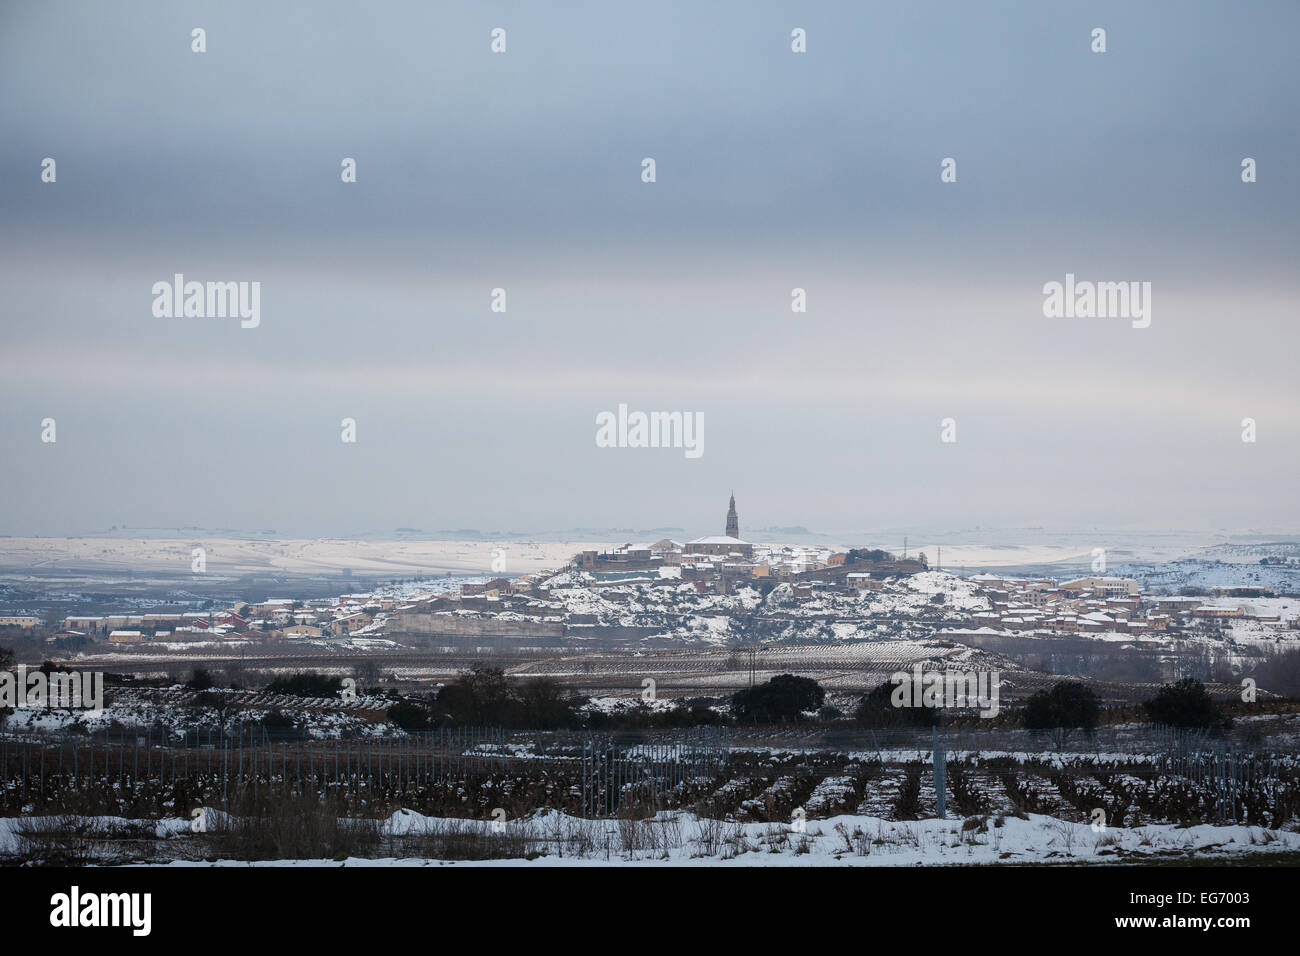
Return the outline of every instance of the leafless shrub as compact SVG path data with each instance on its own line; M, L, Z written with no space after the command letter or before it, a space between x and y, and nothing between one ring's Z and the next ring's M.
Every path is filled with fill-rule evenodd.
M1098 835L1097 839L1094 843L1094 852L1099 853L1108 850L1117 850L1121 847L1122 841L1122 837L1117 831L1109 830Z
M105 826L97 821L71 815L26 818L15 827L14 832L17 839L17 849L12 862L54 866L81 866L104 861L105 856L114 856L110 842L113 835Z
M626 817L620 818L617 823L620 852L629 858L634 854L640 852L663 852L681 847L681 827L679 819L675 816L646 820L633 819Z
M854 847L853 837L845 823L841 822L835 825L834 830L839 837L843 844L842 852L849 853L853 851Z
M518 821L507 823L502 830L493 831L490 824L469 820L433 820L421 829L405 836L404 843L407 853L402 854L444 860L478 860L526 858L540 854L541 848L538 840L526 823Z
M1053 820L1050 827L1054 834L1051 840L1052 843L1061 845L1067 855L1073 855L1073 846L1077 837L1076 826L1068 821L1058 820Z
M916 766L908 766L893 805L893 818L897 820L913 820L918 819L920 815L921 769Z
M372 855L381 843L381 827L377 820L344 818L340 801L333 797L322 799L313 794L245 796L217 818L208 835L208 841L215 855L222 858L244 860L307 859L335 859Z
M1300 696L1300 648L1292 648L1287 650L1275 651L1268 655L1264 662L1257 667L1255 674L1259 686L1279 695L1295 698Z
M724 846L729 843L734 844L741 831L741 825L724 821L708 819L699 820L697 836L694 841L697 847L697 856L711 857L718 856Z
M968 816L983 814L989 810L989 801L978 789L967 767L960 763L951 763L946 767L947 781L947 788L959 813Z

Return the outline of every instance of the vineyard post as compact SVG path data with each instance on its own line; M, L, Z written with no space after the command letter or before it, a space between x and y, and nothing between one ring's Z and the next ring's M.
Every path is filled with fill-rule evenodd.
M936 806L939 819L946 819L946 759L938 735L937 726L932 728L932 751L934 784L936 796Z

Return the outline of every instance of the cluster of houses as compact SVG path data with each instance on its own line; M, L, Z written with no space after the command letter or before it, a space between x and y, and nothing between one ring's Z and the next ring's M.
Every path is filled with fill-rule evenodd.
M918 561L898 561L880 551L885 560L876 562L874 570L854 570L849 553L836 553L826 548L798 546L759 546L740 538L734 495L730 500L724 535L701 537L682 542L667 538L651 543L627 543L605 551L585 550L575 557L574 569L588 574L596 587L641 581L673 587L682 582L694 583L700 592L731 593L736 587L760 585L765 582L794 584L797 597L807 598L820 588L851 592L880 588L879 579L887 574L909 574L927 567L923 555Z
M556 571L548 570L511 579L497 578L485 582L460 584L458 591L418 595L395 607L395 614L417 610L424 612L461 611L489 611L493 613L515 612L533 615L559 614L564 612L562 605L550 598L549 591L541 582L555 575Z
M0 616L0 629L13 628L18 628L22 629L39 627L41 623L40 618L34 615L7 615L5 616Z
M562 613L562 607L547 600L547 591L537 583L555 571L509 580L501 577L487 582L461 584L458 592L423 596L415 599L369 594L350 594L319 600L270 599L257 603L237 602L226 610L66 616L62 629L46 638L52 644L73 638L127 645L156 641L173 642L230 639L274 640L374 636L383 634L395 616L416 606L426 610L520 611Z
M794 585L797 597L811 597L818 593L859 593L865 590L880 590L884 577L916 573L927 568L924 558L913 560L888 559L880 562L849 562L849 555L822 548L794 546L760 546L719 535L682 543L666 539L652 544L627 544L605 552L585 551L580 554L574 568L590 575L593 588L636 582L674 586L683 582L694 583L699 592L732 593L738 587L757 587L766 583ZM700 548L719 549L705 552Z
M1013 578L983 573L970 579L977 587L977 592L988 599L991 609L972 613L971 625L1011 631L1048 630L1058 632L1078 632L1142 634L1183 627L1200 620L1236 618L1278 623L1281 616L1270 613L1254 613L1239 604L1220 603L1195 596L1141 596L1137 580L1114 577L1087 577L1061 582L1046 578ZM1217 597L1272 596L1271 590L1258 588L1242 589L1217 589Z
M684 543L668 539L648 544L627 544L605 551L585 551L578 555L574 568L589 575L594 588L630 583L675 586L683 582L693 583L700 592L731 593L738 587L785 583L793 584L800 597L810 596L816 589L850 593L880 589L883 576L912 573L926 568L923 561L895 562L874 571L854 571L845 565L849 555L822 548L794 546L760 546L726 536L698 538Z
M384 614L396 604L395 600L374 598L368 594L350 594L323 600L271 599L257 603L238 602L226 610L75 616L65 617L63 629L47 638L51 643L77 637L114 644L137 644L152 640L172 642L254 637L261 640L311 637L348 636L382 628Z
M126 644L147 642L252 638L260 640L335 638L385 634L455 633L500 635L508 622L520 636L562 637L568 628L599 625L598 617L579 606L569 607L551 596L547 584L561 572L544 570L535 574L462 584L458 591L402 597L379 594L349 594L322 600L269 599L258 603L237 603L227 610L68 617L51 642L71 639ZM668 538L650 543L628 543L604 551L586 550L575 556L566 570L613 601L629 599L628 583L675 589L688 582L699 592L729 594L742 587L788 584L794 600L814 602L825 596L881 591L887 578L914 574L929 569L924 554L911 559L876 550L852 550L843 554L816 547L755 545L740 538L734 495L730 499L724 534L681 542ZM1213 598L1141 596L1136 579L1096 576L1066 581L981 574L969 579L989 608L970 612L970 625L994 630L1141 634L1177 630L1199 621L1235 618L1277 623L1279 615L1255 612L1223 598L1274 596L1267 588L1219 589Z

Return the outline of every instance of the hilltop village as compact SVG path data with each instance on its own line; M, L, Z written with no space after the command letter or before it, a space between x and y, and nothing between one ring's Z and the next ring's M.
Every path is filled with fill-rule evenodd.
M43 640L65 651L108 645L121 651L225 645L234 642L282 642L326 648L579 646L592 649L710 645L803 644L937 638L1006 650L1006 640L1082 636L1120 646L1177 645L1190 641L1265 644L1300 639L1300 600L1278 597L1266 588L1222 588L1204 595L1143 594L1136 579L1101 576L1062 580L982 574L961 577L930 566L925 555L908 556L867 548L838 552L813 547L760 545L742 539L734 496L730 500L723 534L680 542L669 539L580 552L564 567L516 577L493 577L436 590L415 581L319 600L274 599L207 610L171 610L69 617ZM38 623L5 619L9 626L31 627Z

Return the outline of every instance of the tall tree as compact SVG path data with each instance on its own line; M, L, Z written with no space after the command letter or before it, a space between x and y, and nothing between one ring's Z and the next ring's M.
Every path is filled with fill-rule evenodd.
M1057 683L1050 690L1038 691L1029 698L1025 706L1023 720L1025 727L1037 730L1051 730L1055 745L1059 748L1064 746L1072 732L1078 730L1091 734L1098 725L1100 717L1100 703L1095 693L1080 682L1065 681Z

